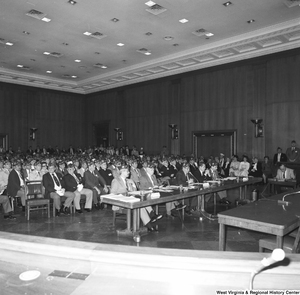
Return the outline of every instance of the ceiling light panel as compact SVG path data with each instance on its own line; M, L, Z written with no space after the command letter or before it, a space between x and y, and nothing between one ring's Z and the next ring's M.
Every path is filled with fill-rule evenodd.
M180 19L179 22L183 24L188 22L188 20L184 18L182 19Z
M47 14L44 13L34 9L31 10L26 13L26 15L36 19L41 20L46 22L50 22L51 20L51 19L46 17Z
M92 33L87 31L88 32L82 33L85 35L99 40L104 38L108 36L102 33L98 32L96 32Z
M63 54L62 53L54 52L45 52L42 54L46 55L58 58L63 56Z
M158 4L155 4L146 9L146 11L154 15L158 15L166 11L167 11L167 9L163 7Z

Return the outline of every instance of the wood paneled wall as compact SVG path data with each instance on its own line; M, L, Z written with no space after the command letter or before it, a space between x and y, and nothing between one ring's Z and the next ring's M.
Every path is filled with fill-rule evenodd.
M111 144L143 146L148 153L158 153L163 145L167 145L173 153L189 154L193 153L192 134L195 131L237 129L237 150L239 155L257 156L261 159L266 155L272 156L276 152L277 146L281 146L284 150L290 145L290 141L294 139L300 143L299 127L300 123L300 85L299 81L300 73L300 51L298 49L282 53L193 72L125 87L120 89L107 91L89 95L87 100L89 111L89 125L96 121L98 116L111 120L111 130L115 127L122 127L124 134L124 141L115 143L113 130ZM250 120L254 118L262 118L264 127L264 138L254 138L254 125ZM167 124L171 123L178 124L180 131L180 137L178 141L171 140L171 131ZM94 143L93 138L89 136L90 144Z
M83 124L85 116L85 106L82 96L74 94L29 87L16 85L5 83L0 83L0 133L8 134L9 144L15 150L20 146L24 151L31 145L34 149L38 144L41 148L44 144L47 148L50 144L53 147L57 145L61 148L67 148L71 144L74 146L81 146L85 145L85 135L83 131ZM32 126L38 128L35 141L29 140L29 130Z
M87 95L80 95L4 83L0 83L0 133L9 133L9 143L15 150L19 146L24 149L31 145L68 147L70 145L87 147L95 144L94 125L104 120L110 121L109 139L110 144L118 146L125 145L143 147L149 153L159 153L163 145L167 145L172 153L190 155L193 151L192 133L196 131L217 130L237 130L237 150L239 155L257 156L262 159L264 155L273 156L279 145L285 150L294 138L300 144L300 82L300 49L295 49L281 53L196 71ZM264 138L254 138L254 125L250 120L254 118L263 118ZM171 140L171 130L168 125L172 123L178 125L180 136L178 140ZM38 127L37 140L33 142L29 140L29 127ZM117 142L114 128L120 127L124 133L124 140Z

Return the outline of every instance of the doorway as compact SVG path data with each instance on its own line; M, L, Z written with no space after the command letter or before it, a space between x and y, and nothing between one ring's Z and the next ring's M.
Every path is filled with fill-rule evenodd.
M109 145L109 131L110 121L108 120L105 120L95 123L94 124L95 138L96 142L96 146L101 146L105 148L107 148Z
M193 132L193 147L194 151L193 152L196 157L204 156L204 158L219 156L222 152L226 157L230 157L234 154L236 154L236 130L222 130L220 131L213 130L209 131L197 131Z

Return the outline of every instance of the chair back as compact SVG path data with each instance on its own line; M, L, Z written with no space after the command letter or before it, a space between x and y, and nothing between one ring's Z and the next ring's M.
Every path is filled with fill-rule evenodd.
M28 198L29 199L38 195L42 195L43 193L43 186L42 181L27 181L26 184L26 191Z

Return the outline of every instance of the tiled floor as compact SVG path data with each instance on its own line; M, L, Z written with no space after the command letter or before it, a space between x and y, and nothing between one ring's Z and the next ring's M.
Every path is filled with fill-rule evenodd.
M183 224L179 218L170 218L165 217L158 222L158 233L149 233L143 236L139 244L135 243L131 237L118 236L115 229L127 227L124 220L118 220L115 228L112 224L112 210L108 208L100 211L94 210L90 213L78 214L47 219L46 213L36 212L31 213L30 221L26 220L24 214L19 207L16 212L17 221L10 221L0 218L0 231L64 239L100 243L104 243L145 247L171 248L186 249L209 250L218 250L218 237L219 229L217 221L211 221L205 218L199 219L200 215L199 213L192 216L186 216ZM235 251L258 252L258 240L266 235L264 234L232 227L228 227L226 251ZM236 192L229 192L228 197L232 202L231 206L218 205L218 210L225 210L235 206ZM213 205L209 202L207 210L211 210ZM264 187L261 185L257 187L261 192ZM248 193L249 199L251 194L251 188L249 188ZM163 210L163 206L159 209Z

